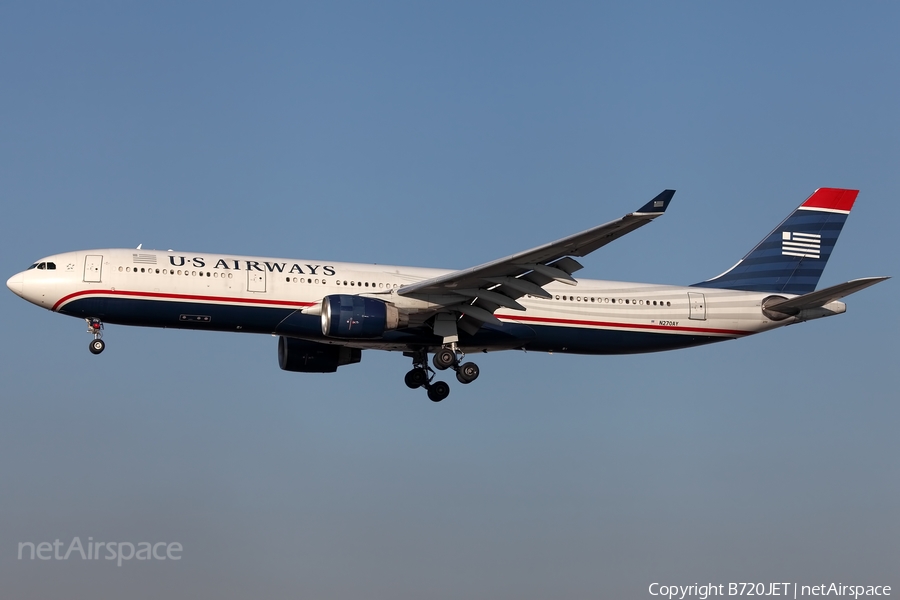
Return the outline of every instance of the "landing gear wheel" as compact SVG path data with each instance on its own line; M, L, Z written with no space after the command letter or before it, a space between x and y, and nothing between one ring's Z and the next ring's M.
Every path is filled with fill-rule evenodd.
M101 339L95 339L90 342L89 347L90 352L96 355L101 353L105 348L105 342Z
M457 370L456 377L459 382L465 384L471 383L473 381L479 376L480 372L479 368L474 362L468 362L460 366Z
M405 384L411 389L416 389L426 384L428 380L428 374L424 368L417 367L408 372L405 377Z
M434 366L439 370L443 370L455 366L457 362L456 352L449 348L442 348L434 353L433 362Z
M450 392L450 387L446 382L438 381L429 386L428 391L428 398L433 402L440 402L448 396Z

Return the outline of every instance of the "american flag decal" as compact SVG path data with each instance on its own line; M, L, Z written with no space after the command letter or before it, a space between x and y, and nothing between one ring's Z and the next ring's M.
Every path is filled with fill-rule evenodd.
M813 258L820 259L821 235L816 234L793 232L782 232L782 255Z
M133 253L133 263L142 264L157 264L157 259L156 255L152 254Z

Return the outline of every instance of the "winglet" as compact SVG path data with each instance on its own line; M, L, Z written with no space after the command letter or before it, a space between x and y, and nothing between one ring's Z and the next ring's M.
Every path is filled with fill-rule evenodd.
M653 199L633 214L661 214L665 212L676 190L671 190L667 189L662 192Z

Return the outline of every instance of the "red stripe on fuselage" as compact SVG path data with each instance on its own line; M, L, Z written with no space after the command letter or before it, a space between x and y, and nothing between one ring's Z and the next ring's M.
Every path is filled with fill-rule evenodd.
M284 306L300 308L314 305L314 302L302 302L248 298L240 298L167 293L114 290L86 290L67 295L55 303L52 310L56 311L61 305L74 298L87 295L96 295L133 296L137 297L182 300L197 300L215 302L230 302L257 305L267 305Z
M617 328L640 329L659 331L670 331L741 336L749 335L753 333L748 331L678 326L647 324L636 324L584 320L566 319L544 317L520 316L497 314L498 318L514 321L537 322L552 324L587 326L602 328Z
M682 332L739 336L749 335L754 332L735 330L633 323L624 323L517 315L496 314L498 318L514 321L603 328L632 329L639 329L666 332ZM197 300L211 302L228 302L248 304L260 306L265 305L283 306L301 308L314 305L314 302L304 302L211 296L118 290L85 290L67 295L55 303L52 310L56 311L63 304L75 298L90 295L102 296L106 295L177 300Z

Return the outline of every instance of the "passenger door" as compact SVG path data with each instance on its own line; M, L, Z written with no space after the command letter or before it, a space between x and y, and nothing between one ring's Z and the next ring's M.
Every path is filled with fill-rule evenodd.
M97 283L101 282L102 268L102 263L103 257L100 255L87 255L85 259L83 281L88 282Z
M266 292L266 272L262 271L248 270L248 281L247 288L249 292Z
M705 295L701 293L689 292L688 294L689 298L690 312L689 318L693 320L706 320L706 308Z

